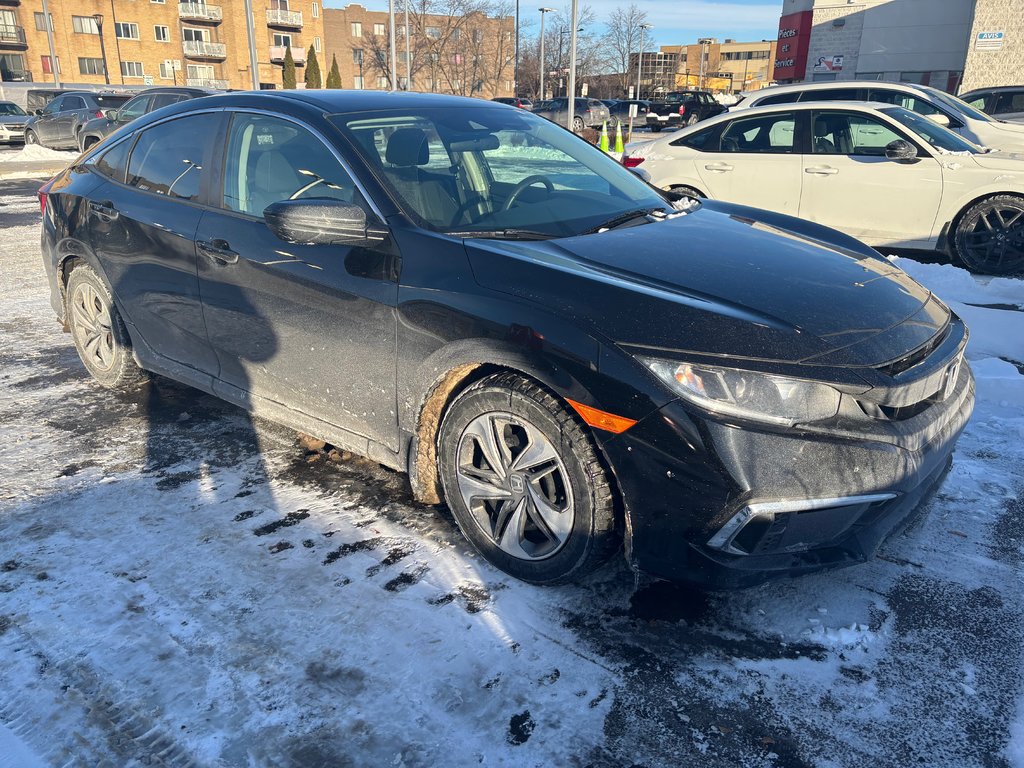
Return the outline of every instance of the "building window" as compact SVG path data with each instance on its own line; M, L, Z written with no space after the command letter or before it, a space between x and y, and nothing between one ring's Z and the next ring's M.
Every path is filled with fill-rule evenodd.
M930 80L930 72L901 72L899 80L900 82L924 85L928 85Z
M314 37L313 45L315 53L322 53L322 42L320 37Z
M385 88L389 87L389 81L387 77L381 76L377 78L377 88Z
M451 35L451 39L455 41L460 40L461 36L461 30L457 28L452 30Z
M182 28L182 37L183 41L202 42L210 42L210 33L208 29L188 28Z
M78 57L80 74L91 75L103 75L105 72L103 58L98 58Z
M144 72L143 63L138 61L121 61L121 72L122 76L140 78L144 77Z
M115 22L115 35L117 38L124 39L139 40L139 28L137 23Z
M48 74L53 74L53 72L50 55L41 55L41 64L43 73ZM57 73L61 72L60 60L58 56L56 60L57 68Z
M44 20L44 14L40 12L35 12L34 15L36 31L46 31ZM52 14L50 14L50 30L53 30ZM72 17L76 19L81 17Z
M173 80L175 79L173 67L173 63L166 61L162 61L159 66L159 78L166 80Z
M312 18L319 18L320 14L320 6L319 2L313 2L311 8Z
M154 36L156 41L161 42L169 42L169 27L165 25L154 25Z
M362 48L352 48L353 58L353 63L357 65L362 65L364 58L364 52Z
M373 26L373 31L374 35L382 36L385 35L385 25L382 23L375 23Z
M151 0L151 3L160 4L165 4L166 0Z
M427 37L436 39L440 38L440 28L432 26L428 26L425 31Z
M351 37L362 38L362 26L360 22L351 22Z
M210 80L215 78L214 67L209 65L193 65L189 64L186 71L188 79L197 79Z
M364 78L361 76L356 76L352 79L354 84L353 87L358 90L364 89Z
M473 42L478 44L483 41L483 31L480 29L474 29L473 32Z
M87 16L72 16L73 32L83 34L98 34L98 27L95 19ZM36 14L38 18L43 14ZM37 22L37 29L39 29L39 22Z

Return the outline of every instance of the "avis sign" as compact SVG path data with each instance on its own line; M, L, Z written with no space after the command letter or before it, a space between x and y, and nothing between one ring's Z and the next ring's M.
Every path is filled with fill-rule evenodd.
M1004 31L989 31L987 32L979 32L976 36L974 48L977 50L999 50L1003 47L1004 39Z

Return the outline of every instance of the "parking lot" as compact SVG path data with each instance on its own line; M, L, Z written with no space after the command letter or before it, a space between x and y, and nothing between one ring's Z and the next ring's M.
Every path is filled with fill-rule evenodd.
M404 477L346 453L327 453L212 397L162 379L135 397L115 396L90 381L49 306L38 243L37 181L0 182L0 555L0 747L0 765L101 764L322 766L365 765L787 766L1024 765L1024 523L1024 483L1020 475L1024 420L1022 281L978 279L949 266L899 263L962 312L974 331L968 354L978 380L978 404L942 489L870 564L734 593L710 594L635 577L619 557L578 587L537 588L515 581L485 564L462 538L446 510L412 502Z

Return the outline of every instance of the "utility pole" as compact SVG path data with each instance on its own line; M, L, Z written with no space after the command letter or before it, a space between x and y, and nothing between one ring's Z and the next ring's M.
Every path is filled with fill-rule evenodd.
M555 9L543 7L539 9L541 15L540 32L540 49L539 58L540 80L540 92L539 97L541 100L545 99L545 39L544 32L545 16L547 12L551 12Z
M393 93L397 88L397 60L395 35L396 33L394 0L389 0L390 49L390 89Z
M57 88L61 87L58 71L58 63L55 52L51 16L48 7L48 0L42 0L42 5L44 17L44 23L46 31L50 56L51 68L54 84Z
M519 0L516 0L515 23L514 58L514 85L513 96L519 96L519 45L520 23L520 5Z
M105 47L105 43L103 33L103 24L104 18L102 14L96 13L92 17L97 27L101 50L101 55L103 62L104 75L105 79L105 84L109 85L110 84Z
M410 35L409 20L409 6L410 0L405 0L405 17L404 21L405 25L404 31L406 59L406 83L405 90L411 90L412 86L411 73Z
M640 33L640 41L638 57L637 84L636 99L641 99L642 62L644 42L644 34L646 30L650 29L654 26L646 22L639 25Z
M572 0L571 7L570 59L569 65L570 69L568 78L567 127L570 131L574 131L576 83L577 40L578 24L578 0Z
M253 15L252 0L245 0L244 4L245 8L246 20L252 87L253 90L259 90L259 71L255 43L255 36Z

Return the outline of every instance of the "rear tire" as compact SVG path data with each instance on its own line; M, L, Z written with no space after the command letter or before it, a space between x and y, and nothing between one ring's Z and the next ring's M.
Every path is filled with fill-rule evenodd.
M577 134L581 133L584 130L585 126L583 119L577 116L573 120L573 132Z
M650 130L654 133L658 133L662 131L663 127L664 126L658 125L650 125Z
M443 419L438 438L439 473L446 501L464 535L491 564L518 579L537 584L554 584L575 580L599 567L620 545L611 485L591 437L554 396L527 379L509 371L490 376L470 386L456 398Z
M698 122L698 116L695 114L691 114L687 119L685 123L687 127L694 125Z
M1001 275L1024 271L1024 197L1013 195L997 195L978 202L962 214L955 225L951 245L953 259L972 272L996 275Z
M80 262L72 270L67 281L65 300L66 317L77 352L90 375L104 387L125 392L136 390L148 381L149 374L139 367L133 358L130 338L108 288L91 267Z

